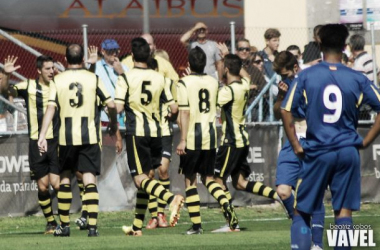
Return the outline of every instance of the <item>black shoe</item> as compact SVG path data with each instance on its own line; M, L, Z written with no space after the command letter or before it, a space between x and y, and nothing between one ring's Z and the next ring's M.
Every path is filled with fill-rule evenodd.
M88 231L88 237L98 237L99 235L98 230L95 228L90 228Z
M230 204L225 204L223 211L225 218L227 218L228 224L229 222L230 229L235 230L238 225L238 219L235 212L233 208Z
M201 227L195 230L194 230L192 226L185 234L188 235L199 234L203 234L203 229Z
M69 237L70 235L70 226L67 226L63 227L61 225L57 226L57 227L54 232L54 236L57 237Z

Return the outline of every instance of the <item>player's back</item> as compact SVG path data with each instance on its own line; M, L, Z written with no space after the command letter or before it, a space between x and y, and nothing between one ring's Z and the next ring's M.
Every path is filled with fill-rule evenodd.
M300 73L298 78L294 84L304 84L303 89L304 93L294 93L305 96L306 107L307 133L307 146L311 149L332 148L346 146L356 146L361 145L362 140L356 131L358 120L358 108L363 102L379 106L378 102L377 91L368 79L361 74L341 64L331 64L323 62Z
M128 90L125 102L127 134L141 136L161 137L160 118L160 99L163 94L165 86L165 81L164 76L153 70L145 68L137 68L135 67L124 75L122 75L127 85ZM173 98L164 94L167 103L167 98Z
M99 121L99 111L97 107L97 90L99 82L100 81L96 75L84 69L69 69L64 72L56 76L54 80L54 87L56 91L57 100L57 104L60 116L60 126L59 139L61 145L73 145L94 144L99 142L99 135L98 131Z
M192 74L181 79L178 83L179 90L177 92L180 111L186 104L190 112L190 117L187 140L187 149L212 149L216 148L216 130L215 126L216 106L217 100L218 82L211 76L204 74ZM184 96L183 89L186 92Z

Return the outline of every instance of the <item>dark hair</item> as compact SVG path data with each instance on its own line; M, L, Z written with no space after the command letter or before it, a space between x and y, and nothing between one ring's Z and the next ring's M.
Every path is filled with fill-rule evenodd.
M297 45L291 45L287 47L286 51L296 50L300 53L298 54L301 54L301 50L300 49Z
M155 70L158 70L158 64L157 60L151 57L150 56L147 62L148 68Z
M298 63L297 59L291 52L287 51L281 51L275 58L273 62L273 69L276 73L280 74L281 70L284 68L287 70L292 70L294 67L294 65L298 65Z
M260 51L255 51L257 52L251 52L250 55L249 59L251 62L255 61L255 60L258 55L263 62L264 60L263 56L258 52Z
M313 35L314 37L318 37L319 30L324 26L322 25L316 25L313 30Z
M267 40L269 40L273 38L278 38L282 35L281 34L278 29L272 28L270 28L266 30L264 34L264 38Z
M195 72L199 74L203 73L206 65L206 60L207 60L205 52L198 46L196 46L196 47L190 50L188 58L190 66L191 71Z
M224 65L229 71L231 75L238 76L240 75L240 71L242 67L242 61L237 55L231 54L229 54L224 57Z
M346 44L346 40L349 35L349 33L347 27L341 24L328 24L326 25L325 25L320 29L318 34L321 41L320 48L321 46L321 51L329 53L329 52L338 53L342 53L343 50Z
M37 69L40 69L41 70L43 66L44 63L47 62L54 62L53 58L50 56L42 55L38 57L37 56L36 65Z
M248 42L246 43L250 44L249 40L245 38L239 38L241 39L237 39L236 42L236 48L238 48L238 43L241 42Z
M365 42L365 38L363 36L359 35L352 35L350 38L349 42L350 46L353 51L360 51L364 50Z
M83 63L84 51L82 46L78 44L70 44L66 49L66 57L68 64L81 64Z
M139 62L147 63L148 60L150 56L150 49L149 45L145 39L141 37L136 37L138 38L134 38L131 43L132 47L132 50L134 61Z

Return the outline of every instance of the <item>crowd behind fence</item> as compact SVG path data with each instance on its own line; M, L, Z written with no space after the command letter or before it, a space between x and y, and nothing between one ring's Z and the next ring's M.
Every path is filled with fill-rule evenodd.
M55 60L65 65L64 57L66 46L71 43L76 43L83 44L83 29L79 29L36 32L22 32L8 31L6 33L32 49L26 50L3 36L0 36L0 58L4 58L9 55L14 55L18 57L18 63L21 67L16 74L11 77L11 83L16 83L27 78L34 78L37 76L35 63L38 53L44 54L52 56ZM157 49L162 49L168 52L170 60L174 68L181 77L187 65L187 56L188 50L180 43L180 37L189 29L168 29L152 30L151 33L155 40ZM248 27L244 28L231 26L227 23L221 27L209 27L208 39L218 42L224 42L229 46L235 43L231 43L231 37L237 39L245 37L249 39L253 49L261 50L265 47L265 43L263 35L267 28ZM273 115L272 109L276 96L270 91L272 86L277 84L279 78L273 77L267 80L267 84L251 98L250 106L248 107L247 118L247 122L259 122L271 124L276 121ZM141 30L100 30L89 27L86 28L88 45L94 45L100 47L101 42L106 39L116 39L120 46L120 57L124 57L132 52L130 43L133 38L141 35ZM279 51L285 50L290 45L296 45L300 47L302 52L304 47L312 38L312 29L302 28L291 28L285 29L280 29L281 34ZM27 128L25 116L22 112L10 110L6 112L9 124L7 130L14 131ZM371 44L371 38L369 30L366 32L360 31L366 38L367 44ZM371 123L373 116L360 117L360 120L366 120ZM23 102L16 99L17 106L21 106ZM18 123L14 125L14 120Z

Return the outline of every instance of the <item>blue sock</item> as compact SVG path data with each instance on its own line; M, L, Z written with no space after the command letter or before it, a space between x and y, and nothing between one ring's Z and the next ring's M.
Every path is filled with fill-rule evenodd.
M287 199L283 200L282 201L291 219L293 218L294 212L294 196L292 192L291 194Z
M335 224L338 225L346 225L345 228L347 228L352 229L353 223L352 218L350 217L344 217L340 218L336 218L335 220ZM351 247L349 246L345 247L336 247L333 249L340 250L351 250ZM340 231L346 231L347 234L347 230L339 230L338 233L339 236ZM338 242L338 239L337 240Z
M311 222L311 228L312 240L313 244L318 246L321 248L323 248L323 240L324 224L325 212L324 205L322 205L322 208L318 211L313 212Z
M295 215L293 217L293 222L291 228L291 249L304 250L310 250L311 246L311 232L308 219L311 218L307 216Z

